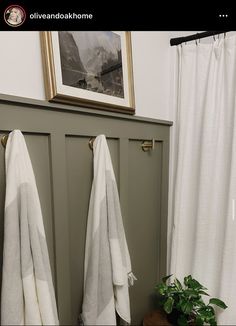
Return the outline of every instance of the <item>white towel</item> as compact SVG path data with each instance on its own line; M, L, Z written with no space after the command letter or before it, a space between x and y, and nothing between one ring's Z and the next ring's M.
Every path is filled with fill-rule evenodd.
M100 134L95 140L93 144L94 160L94 178L91 193L87 226L86 246L85 253L84 286L84 295L82 311L82 319L85 325L116 325L116 311L122 319L128 323L131 323L130 312L130 307L128 285L128 278L132 285L135 278L131 271L131 263L125 236L120 207L118 192L110 155L105 136Z
M7 143L5 156L6 164L6 192L5 207L4 240L3 265L1 303L1 325L59 325L54 291L43 222L40 204L34 174L24 138L22 134L18 129L9 134Z

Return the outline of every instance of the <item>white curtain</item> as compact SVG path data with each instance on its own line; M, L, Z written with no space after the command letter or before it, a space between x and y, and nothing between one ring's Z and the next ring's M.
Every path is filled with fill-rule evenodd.
M186 275L190 274L209 289L208 293L212 296L222 299L229 307L225 310L219 310L218 319L218 325L236 325L236 36L218 39L210 44L190 44L178 46L179 64L177 111L173 148L174 154L174 169L172 193L172 210L173 214L171 254L169 271L181 279Z

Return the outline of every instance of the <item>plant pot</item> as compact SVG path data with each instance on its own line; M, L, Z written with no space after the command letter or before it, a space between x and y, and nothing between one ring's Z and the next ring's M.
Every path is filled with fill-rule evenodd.
M159 310L153 310L153 311L146 314L143 320L143 326L160 326L158 325L165 326L169 326L173 325L167 320L167 315L163 310L157 309Z
M178 319L180 316L180 312L174 309L173 310L171 314L167 314L163 309L156 309L146 314L143 320L143 322L142 326L179 326L178 323ZM188 326L196 326L196 324L193 319L191 322L188 322Z
M174 326L178 326L178 319L180 316L182 314L178 311L174 309L173 310L171 314L167 314L167 317L166 317L169 323ZM188 326L194 326L196 325L194 317L193 316L188 318L189 322L188 320ZM191 319L191 323L190 321Z

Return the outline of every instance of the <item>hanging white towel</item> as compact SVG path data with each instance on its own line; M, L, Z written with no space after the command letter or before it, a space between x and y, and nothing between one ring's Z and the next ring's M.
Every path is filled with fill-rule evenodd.
M6 164L6 192L5 207L4 240L3 265L1 303L1 325L59 325L54 291L43 222L40 204L34 174L24 138L22 134L18 129L9 134L7 143L5 156Z
M95 140L93 144L94 160L94 178L91 193L87 226L84 279L84 295L82 311L82 319L85 325L116 325L116 311L122 319L128 323L131 323L128 283L133 284L135 278L131 271L131 264L122 220L118 192L110 155L105 136L100 134Z

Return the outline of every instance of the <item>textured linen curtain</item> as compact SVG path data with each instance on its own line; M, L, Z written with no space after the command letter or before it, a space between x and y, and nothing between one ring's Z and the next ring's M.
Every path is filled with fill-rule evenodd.
M218 325L236 325L236 100L236 37L232 36L228 38L217 40L210 44L189 44L178 47L179 63L177 113L173 147L174 157L173 156L174 168L172 195L172 235L170 261L170 272L182 280L184 276L190 274L207 287L210 295L222 299L229 307L225 310L220 310L218 316Z

